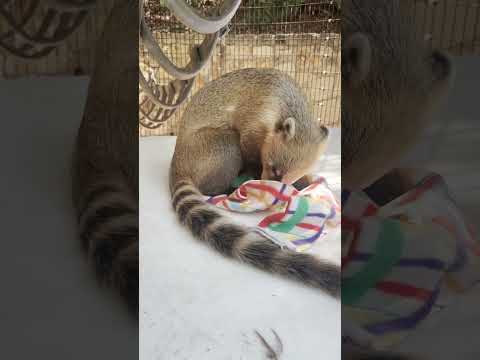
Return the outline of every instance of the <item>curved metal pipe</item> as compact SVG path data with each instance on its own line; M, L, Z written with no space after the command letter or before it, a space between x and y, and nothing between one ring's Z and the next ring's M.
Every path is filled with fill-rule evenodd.
M242 0L224 0L220 11L220 15L216 16L205 17L189 5L183 0L166 0L166 5L173 13L177 19L190 28L195 31L204 34L211 34L216 32L228 25L228 24L235 14Z
M200 45L193 46L190 55L190 62L183 68L176 67L164 53L154 37L152 32L146 23L144 15L143 0L139 10L139 35L148 52L152 57L168 74L176 79L165 86L160 87L155 82L147 81L142 71L139 72L139 82L143 97L140 101L140 122L142 126L151 129L157 128L171 116L187 99L193 86L196 75L203 69L212 56L217 42L228 30L228 24L240 5L241 0L225 0L220 11L221 15L212 17L204 17L183 1L166 0L166 5L170 10L183 24L200 33L206 34L204 39Z
M183 68L180 68L173 64L163 52L154 37L148 26L142 16L140 35L148 51L156 62L168 73L173 77L182 80L187 80L197 75L204 67L208 62L213 52L213 50L220 36L220 32L206 35L202 43L197 49L196 54L192 50L191 60L187 66Z
M78 1L66 0L31 0L28 5L25 11L17 18L13 15L13 11L6 6L0 6L0 18L3 18L8 25L5 31L0 34L0 47L4 48L8 53L19 58L32 59L37 59L46 56L68 37L78 28L85 18L89 9L96 4L96 0L82 0ZM36 20L36 15L40 15L40 4L47 10L40 19L33 24L35 28L27 31L27 25Z
M82 22L87 14L87 11L83 10L70 15L72 17L62 19L60 13L54 9L49 9L43 19L35 36L28 34L24 29L24 25L33 18L35 10L37 7L38 1L33 3L34 5L18 23L13 16L13 15L0 7L0 16L3 16L16 35L21 37L26 41L34 43L38 45L57 45L63 42L69 35L75 31ZM51 26L58 17L60 19L52 35L47 35ZM73 21L69 24L67 23L73 19Z
M147 95L150 101L156 105L166 109L173 109L177 108L183 104L186 100L194 83L194 79L184 80L175 80L169 83L169 85L172 89L165 91L163 89L158 91L159 93L160 91L164 94L167 95L173 92L176 96L178 94L177 100L173 104L170 99L170 102L166 102L165 99L161 99L151 87L145 78L142 72L140 70L139 75L139 80L142 91ZM176 81L182 82L179 84L175 85ZM171 98L173 101L173 96Z

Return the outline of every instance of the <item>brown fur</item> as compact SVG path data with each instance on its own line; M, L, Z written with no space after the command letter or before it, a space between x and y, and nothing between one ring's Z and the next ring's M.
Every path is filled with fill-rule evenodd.
M342 185L351 190L357 190L365 188L396 166L399 159L418 139L422 131L429 124L429 115L447 91L452 75L452 67L448 58L437 51L430 51L422 41L416 39L411 32L413 28L408 10L413 1L357 0L344 1L342 9L343 16L342 41Z
M436 51L430 51L423 42L415 38L411 32L414 28L410 22L412 18L408 11L414 5L412 0L347 0L342 5L342 186L350 190L366 190L378 204L384 204L410 188L413 184L407 171L397 170L392 172L401 156L413 145L429 122L429 115L446 92L452 76L452 67L448 57ZM342 358L356 360L373 360L377 359L392 360L398 359L413 360L411 355L378 352L374 350L363 352L350 348L343 351Z
M338 296L340 288L340 270L338 266L315 258L309 255L281 249L269 240L243 227L227 221L216 208L202 201L202 194L215 195L229 191L230 185L241 172L246 172L257 178L283 179L288 178L292 181L305 174L322 151L328 132L311 117L305 98L291 78L276 70L244 69L226 75L202 88L191 100L185 111L170 170L170 187L173 205L182 223L189 227L193 234L224 255L249 263L261 269L289 277ZM276 169L272 169L270 162L274 163Z
M138 316L138 108L138 88L131 85L138 82L138 54L128 46L137 42L136 29L138 25L137 17L131 15L138 12L138 1L129 0L116 3L106 23L102 36L97 45L96 66L90 83L84 115L78 135L74 158L73 177L73 197L78 216L80 237L101 281L118 289L127 300L133 313Z

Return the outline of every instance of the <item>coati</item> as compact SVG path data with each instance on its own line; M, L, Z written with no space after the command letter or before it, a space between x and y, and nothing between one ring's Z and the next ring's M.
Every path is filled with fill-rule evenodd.
M409 189L412 185L408 170L396 169L399 159L417 140L429 122L430 114L448 91L453 75L453 68L449 57L439 51L429 49L422 37L415 34L411 11L415 5L413 0L344 0L342 4L342 110L342 188L351 191L365 191L375 202L382 205ZM414 359L411 355L397 354L388 352L368 351L346 348L342 350L342 359L369 360Z
M137 30L139 17L131 15L138 13L138 0L116 1L104 27L103 33L97 44L95 68L90 81L87 100L81 125L78 133L73 166L73 198L77 213L81 240L102 282L117 288L125 298L133 314L138 316L138 266L139 262L138 213L138 86L131 85L138 83L138 56L136 51L132 51L131 44L138 43Z
M211 82L197 92L188 104L183 115L170 170L170 188L173 207L182 223L188 227L195 236L225 256L239 260L264 270L291 278L338 296L340 287L340 269L338 265L317 259L311 255L282 249L272 242L245 227L229 222L217 209L203 201L202 195L213 195L228 192L233 181L239 174L248 174L256 179L266 179L299 184L325 148L328 130L313 119L304 96L292 79L280 71L269 69L241 69L227 74Z
M429 49L422 37L416 36L411 14L415 1L357 0L349 0L342 3L342 66L341 70L342 84L342 187L352 191L366 188L396 166L398 161L419 138L422 132L429 123L429 115L446 93L451 82L453 69L449 57L439 51Z

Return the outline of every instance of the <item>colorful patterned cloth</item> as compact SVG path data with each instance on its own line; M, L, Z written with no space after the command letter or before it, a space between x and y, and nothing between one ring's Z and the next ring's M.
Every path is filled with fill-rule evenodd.
M325 226L340 226L340 207L324 178L319 177L310 185L301 191L297 190L292 186L275 181L259 180L249 180L243 183L230 195L222 195L211 197L205 197L206 201L217 206L234 212L247 213L270 210L272 213L265 217L254 229L274 242L281 246L300 251L304 251L310 248L325 232Z
M473 234L472 228L467 223L450 195L442 178L435 174L427 174L416 187L384 206L378 207L363 193L342 193L342 318L347 319L343 325L342 341L346 344L385 349L399 342L429 316L449 304L461 292L465 291L480 279L480 247Z

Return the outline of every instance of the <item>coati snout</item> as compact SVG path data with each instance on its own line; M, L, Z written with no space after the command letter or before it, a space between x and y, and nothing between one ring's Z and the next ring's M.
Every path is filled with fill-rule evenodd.
M285 119L279 119L275 125L274 131L266 140L262 148L262 180L273 180L280 181L287 184L291 184L309 172L324 151L329 132L329 129L312 121L309 127L303 127L297 126L297 120L291 116Z

